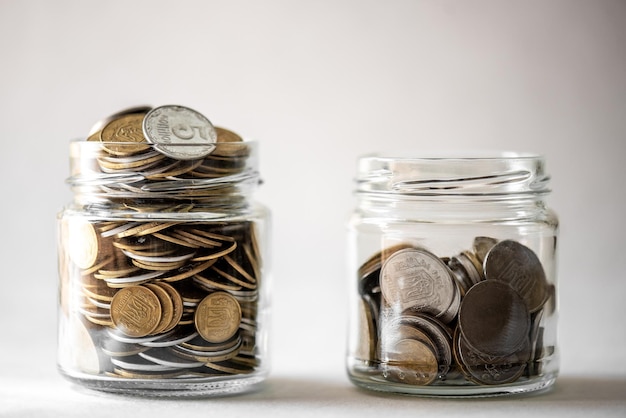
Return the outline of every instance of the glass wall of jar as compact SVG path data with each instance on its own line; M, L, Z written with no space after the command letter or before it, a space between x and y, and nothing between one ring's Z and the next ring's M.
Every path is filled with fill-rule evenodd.
M559 220L543 201L549 192L543 157L532 155L504 153L485 158L472 156L419 158L396 158L373 155L359 159L356 187L357 207L349 223L349 267L350 317L347 362L348 376L356 385L375 390L430 396L488 396L537 391L551 386L558 374L556 249Z
M71 176L68 181L74 193L74 200L58 216L60 286L58 326L58 365L61 373L72 381L89 388L112 392L159 396L207 395L245 391L265 379L269 368L267 353L269 211L251 198L259 183L257 143L246 141L219 141L199 150L197 145L170 145L166 147L145 143L104 142L95 140L71 142Z

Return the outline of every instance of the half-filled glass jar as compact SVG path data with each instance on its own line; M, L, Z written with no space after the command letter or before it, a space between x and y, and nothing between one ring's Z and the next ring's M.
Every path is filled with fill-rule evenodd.
M359 159L356 191L357 205L349 224L349 266L350 320L347 363L349 377L358 386L375 390L429 396L492 396L536 391L550 387L558 374L556 249L559 219L545 203L549 179L542 156L514 153L500 153L487 156L436 156L424 158L391 157L375 155Z

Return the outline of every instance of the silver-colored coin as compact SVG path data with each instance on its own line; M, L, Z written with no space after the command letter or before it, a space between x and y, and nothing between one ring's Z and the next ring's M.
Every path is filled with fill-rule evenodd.
M177 356L171 350L164 348L160 349L153 349L137 354L141 357L151 362L165 367L180 368L194 368L203 366L204 363L199 361L190 361Z
M461 300L461 291L457 283L455 281L454 286L454 297L448 309L442 314L436 317L441 321L446 324L451 323L457 317L460 306Z
M444 315L454 301L455 293L455 283L451 272L445 264L435 255L423 249L411 248L397 251L386 260L381 271L381 290L386 301L392 306L402 311L409 309L414 311L427 313L437 316Z
M487 255L484 264L484 271L486 280L497 280L508 284L523 298L527 305L529 312L533 313L539 310L548 298L548 286L545 273L541 263L537 256L532 250L516 241L510 240L504 240L493 246Z
M126 370L135 371L146 371L150 372L167 371L172 371L180 369L178 366L170 366L156 363L152 361L138 355L129 356L121 358L112 358L111 361L113 365L117 366Z
M173 105L165 105L153 109L145 115L143 122L143 132L149 143L155 144L155 148L169 157L180 160L200 159L211 153L215 148L215 143L217 139L217 133L210 121L202 114L192 109L183 106Z

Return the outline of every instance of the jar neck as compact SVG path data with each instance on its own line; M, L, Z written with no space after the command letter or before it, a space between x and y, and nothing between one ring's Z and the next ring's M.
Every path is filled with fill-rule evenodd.
M537 155L503 154L492 157L419 158L415 159L373 156L360 158L356 193L359 209L363 215L384 216L399 219L410 219L436 222L450 220L473 221L523 219L534 218L546 211L544 199L550 192L548 187L549 177L544 171L544 160Z
M179 214L203 212L219 215L245 212L251 204L251 199L260 182L257 166L257 148L254 142L218 143L212 153L193 160L178 160L164 155L157 149L147 145L139 151L120 155L120 150L124 150L123 144L115 144L115 148L96 142L76 141L71 143L71 175L67 180L74 194L73 207L99 214L110 211L136 216L154 217L154 213L169 214ZM110 149L116 150L116 154L111 154Z
M358 209L363 216L383 216L388 218L431 222L462 221L478 222L499 220L504 221L532 219L536 218L547 210L544 200L538 196L521 198L491 199L472 197L429 197L401 196L385 197L378 195L357 194Z

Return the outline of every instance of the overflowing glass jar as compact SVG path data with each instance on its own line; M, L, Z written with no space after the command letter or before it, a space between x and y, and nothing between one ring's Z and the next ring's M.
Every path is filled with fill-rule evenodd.
M135 108L118 113L97 124L86 141L73 141L70 145L71 175L68 180L75 198L58 216L60 286L58 330L58 366L64 376L86 387L106 391L158 396L208 395L245 391L265 379L268 372L267 343L269 255L268 247L269 211L251 198L259 183L257 142L244 141L234 132L214 126L202 114L181 106L164 106L156 108Z
M373 155L359 159L356 193L358 204L349 224L350 284L350 322L347 361L348 375L356 385L375 390L430 396L489 396L536 391L550 387L558 374L556 250L558 227L557 217L545 204L549 178L545 171L543 158L535 155L504 153L487 157L464 156L460 157L398 158Z

